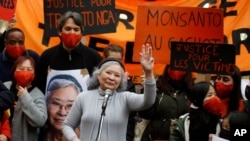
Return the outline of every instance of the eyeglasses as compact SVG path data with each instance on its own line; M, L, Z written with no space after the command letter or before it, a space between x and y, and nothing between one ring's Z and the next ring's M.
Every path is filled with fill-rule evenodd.
M64 105L59 103L60 102L52 101L50 103L50 107L52 110L59 111L63 109L67 112L69 112L73 104L68 104Z

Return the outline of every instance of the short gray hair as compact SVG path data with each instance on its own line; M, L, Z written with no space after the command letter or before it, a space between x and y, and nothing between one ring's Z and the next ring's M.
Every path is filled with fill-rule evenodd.
M110 60L110 61L105 62L100 65L102 66L97 67L93 72L91 77L89 78L88 83L88 89L90 90L99 88L100 84L97 77L98 77L99 74L106 68L111 65L116 64L120 65L122 67L122 73L121 82L119 86L116 91L121 92L121 91L125 91L127 88L127 80L124 69L124 66L121 65L122 64L114 60Z
M69 86L73 86L79 95L80 92L82 92L82 88L78 81L73 77L74 76L63 74L59 74L61 75L57 75L51 78L49 83L48 84L46 92L46 101L48 105L51 95L52 92L61 88L64 88Z

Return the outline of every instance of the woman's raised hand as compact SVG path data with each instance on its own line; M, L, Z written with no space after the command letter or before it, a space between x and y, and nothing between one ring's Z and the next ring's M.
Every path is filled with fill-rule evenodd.
M142 51L140 53L140 62L142 66L143 70L145 74L145 77L152 78L153 76L154 60L154 58L152 56L152 49L151 45L147 44L142 46Z

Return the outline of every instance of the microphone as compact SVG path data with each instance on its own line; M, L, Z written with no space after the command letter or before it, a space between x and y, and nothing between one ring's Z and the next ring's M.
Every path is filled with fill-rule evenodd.
M108 100L110 95L112 95L112 91L110 89L106 89L104 93L105 93L105 94L102 106L103 109L106 108Z

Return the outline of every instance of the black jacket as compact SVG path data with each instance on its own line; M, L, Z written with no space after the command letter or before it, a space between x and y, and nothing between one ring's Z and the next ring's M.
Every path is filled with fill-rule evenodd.
M67 70L82 69L87 68L88 71L90 75L92 74L94 67L98 65L102 59L98 52L93 49L89 47L87 47L80 43L77 47L76 47L70 52L66 51L61 44L58 45L50 48L44 51L41 56L40 59L38 66L38 69L36 77L36 84L38 88L44 92L45 92L47 77L48 68L56 70Z
M1 34L0 35L0 52L2 52L3 51L5 47L4 40L5 36L4 38L6 31L5 31Z
M170 135L170 129L173 125L174 120L178 119L179 117L180 116L188 112L188 104L187 93L183 91L173 91L165 93L160 90L158 90L156 100L153 106L150 108L146 110L142 111L139 112L140 117L150 120L150 122L147 127L144 131L141 141L149 141L150 139L154 140L158 139L159 140L168 140Z
M8 109L13 106L14 100L14 93L13 93L7 89L3 83L1 81L0 84L0 111L3 111Z

